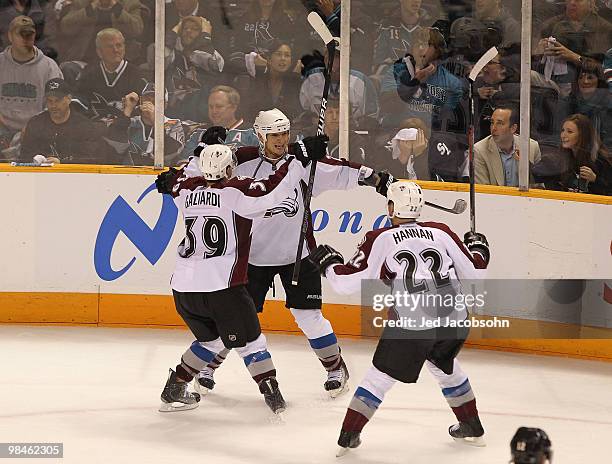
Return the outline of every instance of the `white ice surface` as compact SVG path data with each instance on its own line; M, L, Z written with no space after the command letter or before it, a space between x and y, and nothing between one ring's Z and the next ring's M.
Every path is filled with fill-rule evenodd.
M555 463L612 462L612 363L608 363L464 349L459 358L468 373L487 434L487 448L470 448L453 443L446 430L455 420L432 377L424 370L417 385L396 384L362 434L363 445L340 459L335 458L336 442L344 413L357 384L370 364L375 341L342 340L343 353L351 372L351 391L335 400L327 399L321 386L326 376L303 336L268 335L270 349L277 368L280 385L288 404L283 424L270 423L270 415L256 387L238 356L233 352L216 375L217 386L195 410L178 413L158 413L159 398L169 367L174 367L192 340L189 332L173 330L0 326L0 442L64 442L64 460L38 460L22 459L16 462L109 463L198 463L209 464L248 463L275 464L298 463L376 464L399 463L487 464L508 462L510 439L519 425L543 427L553 442Z

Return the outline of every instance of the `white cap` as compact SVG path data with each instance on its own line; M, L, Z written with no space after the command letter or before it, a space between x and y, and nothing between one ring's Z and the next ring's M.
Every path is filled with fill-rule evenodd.
M424 197L420 186L413 182L405 180L401 180L391 184L388 189L387 196L388 201L393 202L394 206L393 216L400 218L410 218L415 219L419 217L424 203Z
M272 134L286 132L290 131L290 121L282 112L276 108L264 111L260 111L255 119L253 127L260 141L260 147L263 151L267 138L267 134Z
M223 179L227 177L227 167L230 166L235 169L237 163L231 148L225 145L217 144L205 146L200 155L200 169L205 179L213 181Z

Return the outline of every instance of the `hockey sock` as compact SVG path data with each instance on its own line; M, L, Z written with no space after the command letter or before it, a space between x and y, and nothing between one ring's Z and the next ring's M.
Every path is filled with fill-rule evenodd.
M177 376L186 381L191 381L193 377L199 373L206 366L214 364L220 355L224 360L226 354L229 350L225 348L220 338L217 338L216 340L205 342L194 341L188 350L182 355L181 363L177 368Z
M267 349L266 339L264 335L260 333L260 336L254 341L247 343L245 347L237 348L235 349L243 359L244 363L255 382L259 384L263 380L276 376L276 370L270 354Z
M478 416L475 397L467 376L455 358L453 368L453 374L446 374L432 363L427 360L426 365L438 382L442 390L444 396L456 417L461 422L466 422L473 418Z
M223 362L226 358L228 354L231 350L226 348L223 348L207 366L208 367L214 370L216 370Z
M342 430L356 432L360 432L366 424L372 417L383 400L385 395L392 387L395 384L396 380L372 366L368 371L356 390L350 403L342 425Z
M293 315L297 324L308 339L310 345L324 367L328 371L332 371L338 369L341 363L341 355L337 340L330 322L322 315L321 310L311 309L290 309Z

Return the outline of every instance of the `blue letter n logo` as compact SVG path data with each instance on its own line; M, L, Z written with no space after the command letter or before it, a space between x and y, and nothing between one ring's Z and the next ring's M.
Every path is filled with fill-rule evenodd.
M94 263L97 274L102 280L111 281L117 279L127 272L137 259L133 257L121 270L116 271L112 269L110 262L112 250L119 233L123 232L126 236L146 258L153 266L164 252L173 234L178 211L170 195L163 195L163 203L159 219L153 229L148 226L121 196L117 197L110 207L101 224L96 240L94 254ZM139 204L148 193L155 190L155 185L151 184L143 193L137 201Z

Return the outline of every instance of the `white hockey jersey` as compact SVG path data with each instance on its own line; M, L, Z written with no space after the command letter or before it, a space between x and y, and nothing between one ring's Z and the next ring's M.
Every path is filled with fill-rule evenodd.
M471 254L455 233L445 224L433 222L414 222L380 229L368 232L359 246L356 253L347 264L338 264L327 268L326 276L333 289L339 294L348 294L360 291L362 287L362 281L366 279L376 280L380 279L392 285L392 295L396 296L393 309L398 317L412 319L419 323L409 329L416 330L425 330L432 327L421 321L440 319L464 320L468 315L462 310L457 311L454 303L458 301L457 295L461 295L461 281L483 279L487 264L479 254ZM424 295L438 295L435 298Z
M258 266L272 266L294 264L301 229L304 207L303 197L306 191L309 177L310 168L305 170L301 181L286 198L269 209L264 216L254 221L252 243L249 263ZM313 198L326 190L347 190L358 186L358 181L371 175L373 170L368 167L342 160L327 157L318 161L313 188ZM259 179L265 178L273 174L286 164L286 157L275 165L259 156L258 147L242 147L236 153L238 164L235 174ZM307 257L316 246L311 218L309 214L306 241L301 258ZM187 176L199 175L198 159L194 157L184 171Z
M203 177L188 177L183 174L176 178L172 195L177 206L183 215L185 224L185 237L179 246L175 269L171 282L172 288L180 292L211 292L247 283L247 273L249 253L251 245L251 228L253 219L264 215L268 209L278 204L298 185L306 171L300 163L291 158L270 178L261 180L239 177L209 185Z

